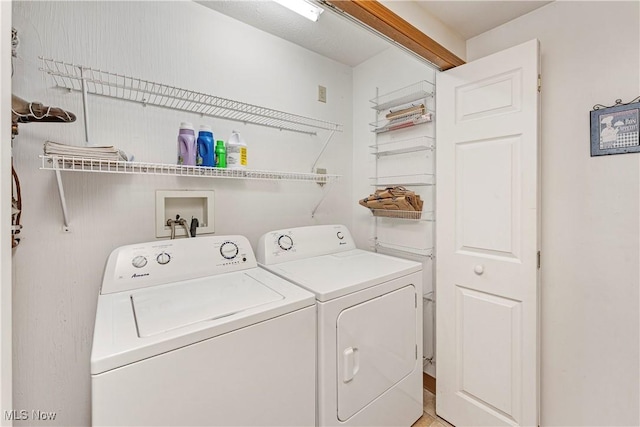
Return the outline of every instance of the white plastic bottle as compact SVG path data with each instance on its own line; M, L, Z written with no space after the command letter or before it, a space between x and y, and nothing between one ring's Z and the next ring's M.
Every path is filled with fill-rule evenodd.
M227 155L227 169L246 169L247 165L247 145L238 132L234 130L228 140L226 145Z

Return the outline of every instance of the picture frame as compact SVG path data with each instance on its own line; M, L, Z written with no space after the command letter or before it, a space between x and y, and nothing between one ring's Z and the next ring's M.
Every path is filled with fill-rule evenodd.
M591 157L598 156L640 152L640 141L639 137L640 117L640 102L633 102L626 104L621 104L619 99L614 106L608 107L597 105L590 113L590 119Z

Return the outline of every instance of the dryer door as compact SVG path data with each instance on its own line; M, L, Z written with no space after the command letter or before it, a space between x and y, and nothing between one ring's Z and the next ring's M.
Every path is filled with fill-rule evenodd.
M411 372L417 362L416 307L416 290L412 284L343 310L337 318L338 414L339 421L345 421L399 382Z

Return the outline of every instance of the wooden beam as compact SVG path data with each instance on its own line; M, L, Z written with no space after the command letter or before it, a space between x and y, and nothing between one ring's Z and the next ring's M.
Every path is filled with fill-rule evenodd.
M447 49L423 33L415 27L376 0L325 0L325 2L336 7L361 22L393 40L411 51L433 63L444 70L466 63Z

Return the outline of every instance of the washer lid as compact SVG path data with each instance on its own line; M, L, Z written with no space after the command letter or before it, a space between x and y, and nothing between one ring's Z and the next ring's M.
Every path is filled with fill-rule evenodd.
M139 337L147 337L206 320L214 320L255 307L265 304L284 299L282 295L274 291L252 277L245 274L216 276L194 281L180 286L174 286L155 288L146 288L132 294L131 301Z
M265 270L256 267L246 270L172 283L140 289L109 293L99 295L91 356L91 373L95 375L206 340L315 305L315 299L313 294Z
M422 265L416 262L358 249L348 251L282 263L273 265L260 265L283 277L316 294L316 299L320 301L326 301L352 293L391 280L422 270Z

